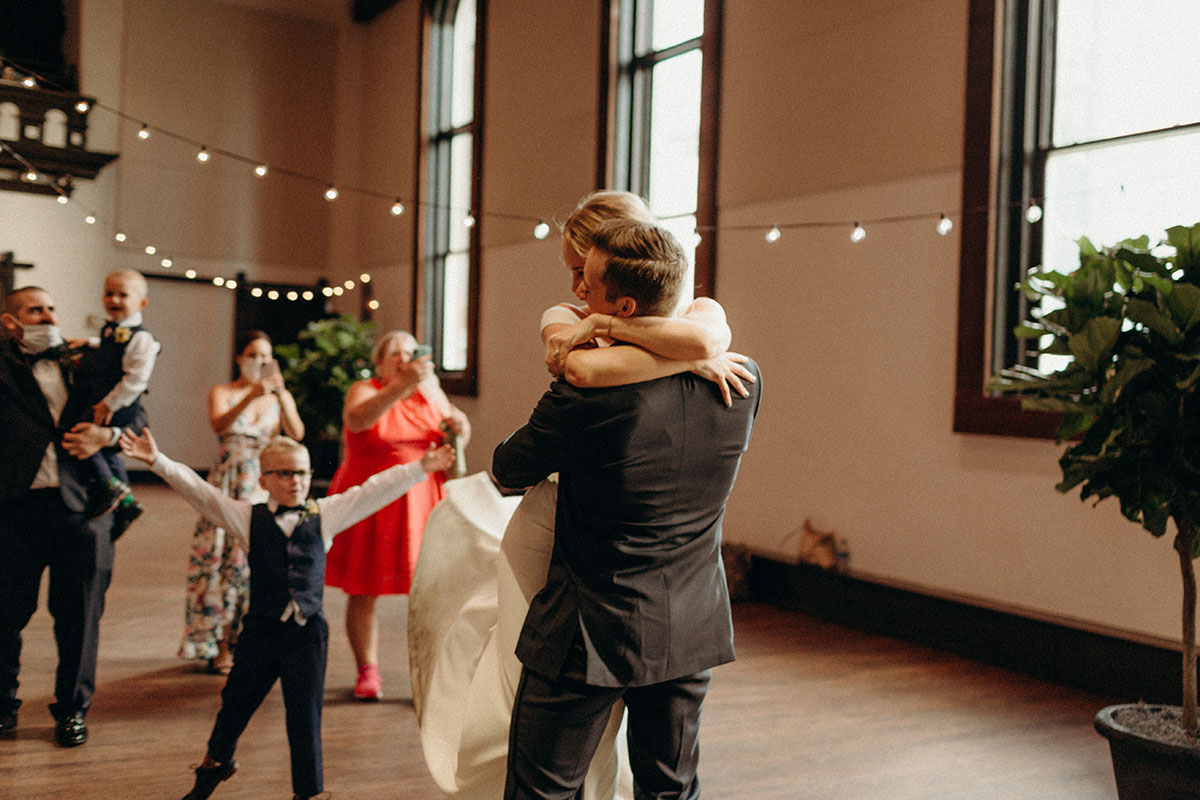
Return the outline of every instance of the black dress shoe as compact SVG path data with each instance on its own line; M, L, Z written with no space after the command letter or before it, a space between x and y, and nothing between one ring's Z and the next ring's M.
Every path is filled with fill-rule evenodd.
M182 800L207 800L220 782L225 781L235 773L237 768L236 761L227 763L217 763L211 766L201 765L195 768L195 783L191 791L182 798Z
M16 736L17 718L17 712L15 711L0 713L0 738L12 738Z
M56 725L54 731L55 740L61 747L74 747L86 743L88 736L84 712L77 711L59 720Z

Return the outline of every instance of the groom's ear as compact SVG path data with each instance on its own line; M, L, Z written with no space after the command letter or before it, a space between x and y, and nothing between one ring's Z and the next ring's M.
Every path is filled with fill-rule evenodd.
M627 317L633 317L637 309L637 302L633 297L625 296L620 298L616 302L616 316Z

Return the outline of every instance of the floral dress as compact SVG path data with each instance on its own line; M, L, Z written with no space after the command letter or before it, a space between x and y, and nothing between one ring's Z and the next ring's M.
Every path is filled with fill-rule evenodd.
M218 655L218 643L224 640L234 643L241 626L241 619L249 604L249 572L245 542L226 536L226 531L201 517L195 528L188 570L184 636L179 652L180 657L187 659L212 659ZM280 430L279 405L273 404L253 421L244 412L219 439L220 447L217 464L209 473L208 482L235 499L244 499L254 503L266 501L268 492L259 485L259 452Z

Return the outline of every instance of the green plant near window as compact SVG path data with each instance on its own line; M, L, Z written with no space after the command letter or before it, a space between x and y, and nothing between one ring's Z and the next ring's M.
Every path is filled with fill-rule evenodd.
M335 439L340 435L343 403L346 392L353 383L373 374L372 350L377 326L371 322L359 322L347 315L310 322L299 334L296 343L278 346L275 351L281 360L283 379L296 400L299 411L307 429L318 436Z
M1031 318L1015 329L1018 337L1044 340L1040 352L1070 357L1066 367L1048 375L1020 365L1007 369L990 379L989 390L1022 394L1022 407L1063 413L1058 442L1076 439L1061 456L1062 481L1055 487L1064 494L1081 485L1081 499L1116 497L1123 515L1156 537L1163 537L1172 521L1183 586L1182 629L1183 674L1181 723L1190 734L1197 734L1197 693L1195 633L1196 587L1193 560L1200 554L1196 526L1200 518L1200 225L1169 227L1166 241L1151 250L1147 235L1098 250L1086 237L1079 240L1080 266L1071 273L1034 270L1019 287L1033 303L1045 297L1057 298L1063 306Z

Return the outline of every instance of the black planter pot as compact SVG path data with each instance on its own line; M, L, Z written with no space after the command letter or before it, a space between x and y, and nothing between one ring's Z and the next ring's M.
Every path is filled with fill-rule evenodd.
M1135 707L1128 705L1108 706L1097 713L1094 723L1096 730L1109 740L1118 796L1120 800L1197 800L1200 796L1200 748L1174 744L1145 737L1116 722L1114 716L1123 709ZM1172 707L1148 706L1152 710Z

